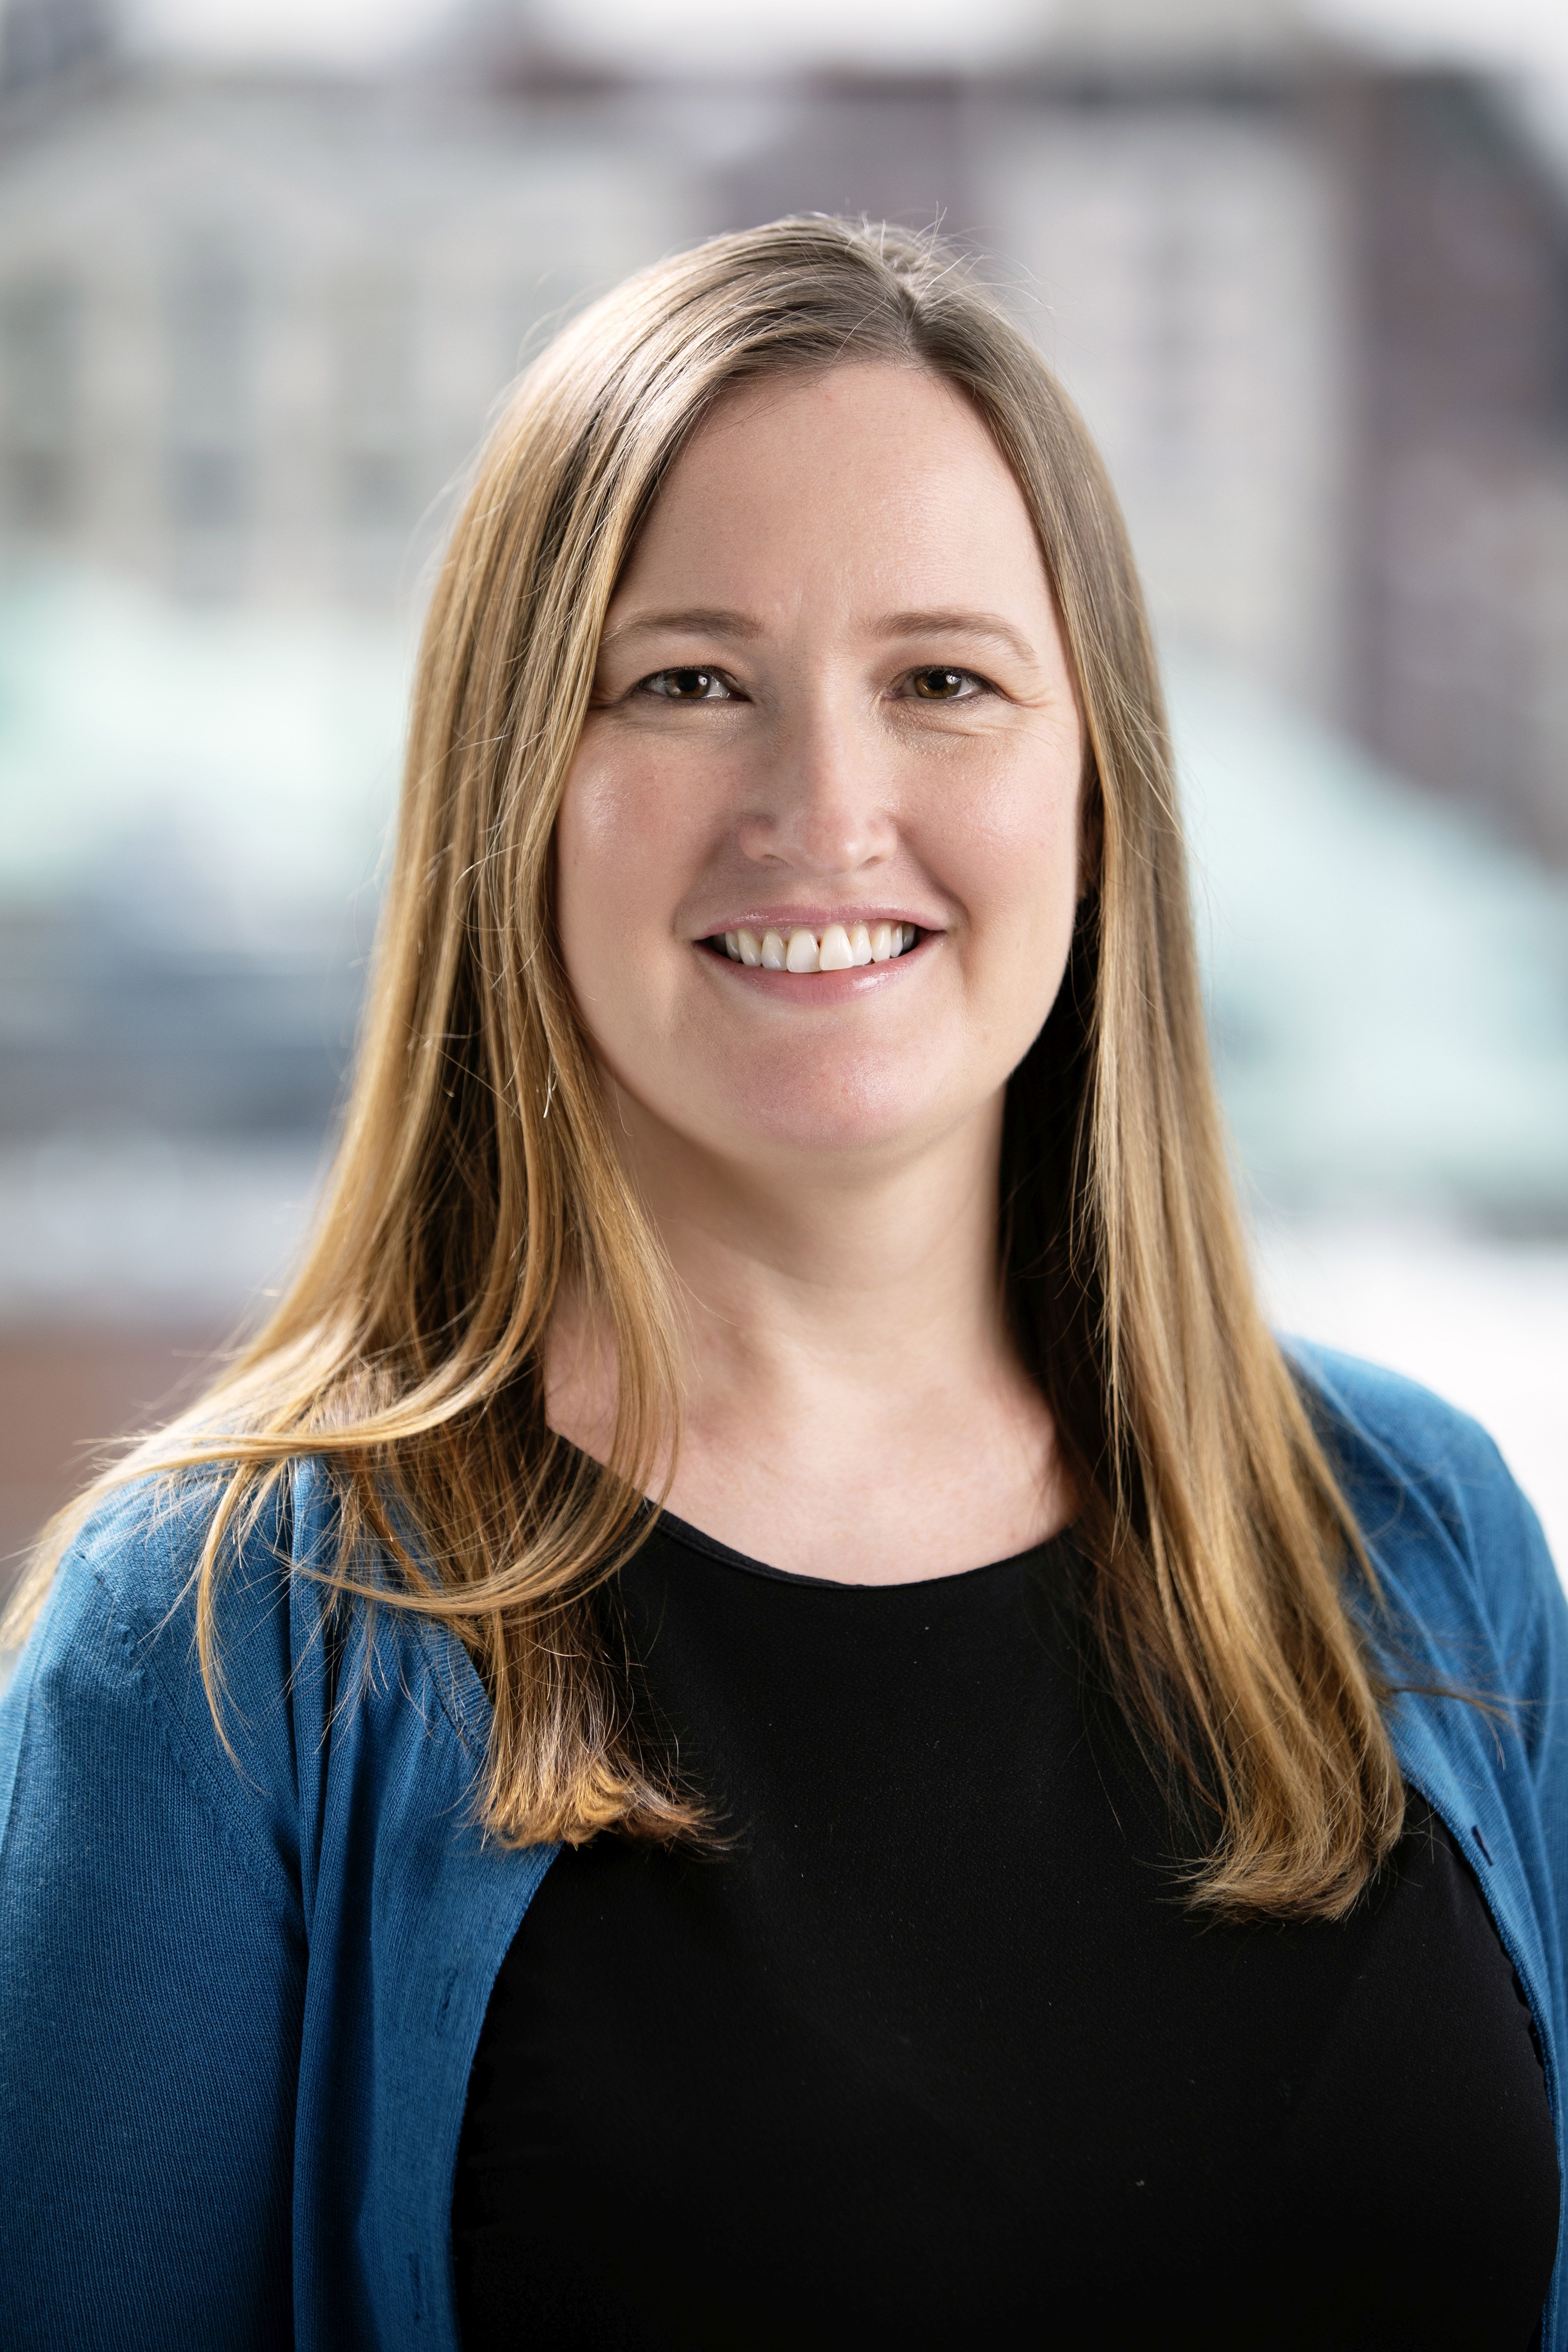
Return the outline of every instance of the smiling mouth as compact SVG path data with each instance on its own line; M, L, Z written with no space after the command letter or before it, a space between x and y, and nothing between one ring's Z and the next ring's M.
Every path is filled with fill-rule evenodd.
M908 923L881 922L875 924L830 924L818 929L802 925L757 932L748 929L724 932L705 942L713 950L743 965L797 974L843 971L897 959L914 946L921 935L917 926Z

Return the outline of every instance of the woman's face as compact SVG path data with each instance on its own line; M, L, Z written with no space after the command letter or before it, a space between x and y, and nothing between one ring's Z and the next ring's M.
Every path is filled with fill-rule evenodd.
M1004 1083L1042 1025L1064 971L1079 887L1081 724L1036 534L1014 478L975 411L955 389L914 371L857 362L814 379L774 381L733 393L696 434L670 472L607 614L592 708L564 794L557 832L559 928L570 982L604 1066L623 1091L622 1125L763 1172L915 1154L998 1112Z

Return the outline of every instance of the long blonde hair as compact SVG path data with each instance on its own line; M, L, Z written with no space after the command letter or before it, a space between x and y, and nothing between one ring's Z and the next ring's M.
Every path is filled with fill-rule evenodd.
M213 1594L226 1544L294 1458L321 1456L338 1494L341 1578L374 1553L380 1601L444 1620L469 1647L494 1703L481 1802L494 1834L519 1844L619 1830L664 1837L700 1825L700 1803L645 1757L604 1643L594 1591L640 1542L678 1426L679 1347L663 1253L606 1130L603 1087L562 969L552 908L553 824L589 698L603 618L630 548L676 453L719 397L744 379L868 358L923 370L963 388L988 421L1036 520L1086 719L1096 871L1057 1005L1007 1090L1001 1209L1002 1268L1019 1345L1047 1401L1079 1499L1091 1617L1106 1669L1147 1749L1209 1816L1208 1857L1194 1898L1228 1911L1342 1914L1399 1832L1403 1789L1343 1582L1368 1563L1292 1376L1259 1318L1238 1223L1207 1055L1164 713L1140 592L1116 502L1083 425L1031 343L963 265L931 240L813 216L716 239L633 278L575 321L523 376L488 443L434 587L419 661L395 856L342 1141L307 1255L266 1327L192 1412L122 1461L52 1528L21 1607L36 1606L65 1541L105 1486L153 1466L221 1465L221 1492L196 1581L197 1638L215 1709L221 1708ZM543 1342L565 1287L614 1343L620 1375L614 1439L603 1470L550 1431L541 1381Z

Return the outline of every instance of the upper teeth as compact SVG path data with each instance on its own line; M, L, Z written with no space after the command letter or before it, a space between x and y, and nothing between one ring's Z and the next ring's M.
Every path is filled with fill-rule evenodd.
M759 935L747 928L723 934L727 956L748 965L799 974L842 970L894 959L914 944L918 928L912 924L881 922L873 926L830 924L819 933L807 927L794 927L786 933L772 928Z

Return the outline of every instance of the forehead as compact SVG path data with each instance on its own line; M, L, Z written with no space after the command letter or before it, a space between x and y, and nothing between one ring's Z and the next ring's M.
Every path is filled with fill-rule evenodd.
M674 464L626 569L616 602L674 581L729 604L750 591L764 599L803 581L839 603L852 585L909 604L995 597L1005 590L1028 600L1049 596L1035 526L1016 478L976 406L957 386L916 368L858 362L809 376L785 376L743 385L727 394L698 428Z

